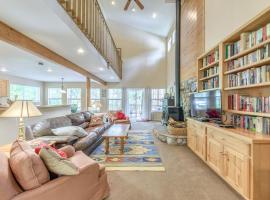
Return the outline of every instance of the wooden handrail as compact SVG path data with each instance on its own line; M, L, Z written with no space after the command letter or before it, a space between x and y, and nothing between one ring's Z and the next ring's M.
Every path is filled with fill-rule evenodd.
M103 57L106 61L113 69L120 78L122 78L122 68L121 51L117 48L104 16L102 12L99 4L97 0L58 0L58 1L84 34L94 46L97 50Z

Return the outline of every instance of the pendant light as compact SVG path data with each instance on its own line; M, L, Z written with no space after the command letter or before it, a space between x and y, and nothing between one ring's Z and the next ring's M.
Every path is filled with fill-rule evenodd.
M64 89L64 81L63 83L64 79L62 76L61 81L62 85L61 86L61 91L59 91L63 94L66 94L66 91Z

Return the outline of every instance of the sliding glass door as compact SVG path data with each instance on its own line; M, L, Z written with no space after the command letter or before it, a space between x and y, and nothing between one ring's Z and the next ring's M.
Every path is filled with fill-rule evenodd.
M126 112L130 119L134 121L135 120L143 120L144 110L145 89L139 88L137 89L127 89L127 93Z

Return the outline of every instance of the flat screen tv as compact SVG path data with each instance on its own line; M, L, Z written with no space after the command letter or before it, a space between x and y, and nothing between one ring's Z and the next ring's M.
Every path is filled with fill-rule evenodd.
M214 90L216 91L212 91L197 93L191 94L190 98L191 106L191 116L194 117L198 117L217 118L221 118L221 113L222 109L221 104L221 91L219 90Z

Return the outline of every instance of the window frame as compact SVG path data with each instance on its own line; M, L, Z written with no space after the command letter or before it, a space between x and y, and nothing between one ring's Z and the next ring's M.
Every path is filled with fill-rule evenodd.
M81 111L82 107L82 88L77 87L73 87L71 88L67 88L67 104L72 105L72 103L70 102L74 100L79 102L79 104L77 104L78 108L78 111ZM69 91L73 89L78 89L80 92L80 98L69 98Z
M63 103L63 99L61 91L60 93L61 89L60 87L48 87L47 90L47 101L48 105L53 105L51 106L58 105L62 105ZM52 89L58 89L61 96L61 98L58 98L54 97L50 98L50 90ZM60 103L58 104L50 103L50 100L60 100Z
M162 102L165 96L166 90L167 89L161 88L152 88L151 91L151 112L161 112L162 110ZM157 98L153 98L154 95L153 94L154 91L157 91L157 95L156 93ZM160 92L163 91L162 94L163 92L163 97L160 97ZM156 104L153 104L153 101L160 102ZM158 107L160 108L158 109L152 109L155 107L159 108Z
M93 108L92 105L96 102L102 103L101 102L101 94L102 96L101 92L102 94L101 88L90 88L90 97L91 111L94 113L99 113L101 110L101 108ZM99 90L99 94L98 96L100 97L96 98L93 98L94 95L92 95L92 91L94 90Z
M109 88L107 91L107 103L108 111L119 111L121 110L122 112L123 108L123 89L121 88ZM112 97L111 99L110 95L110 91L112 91L113 90L120 90L121 92L121 94L119 98L114 98ZM114 109L110 109L110 101L120 101L120 108Z

